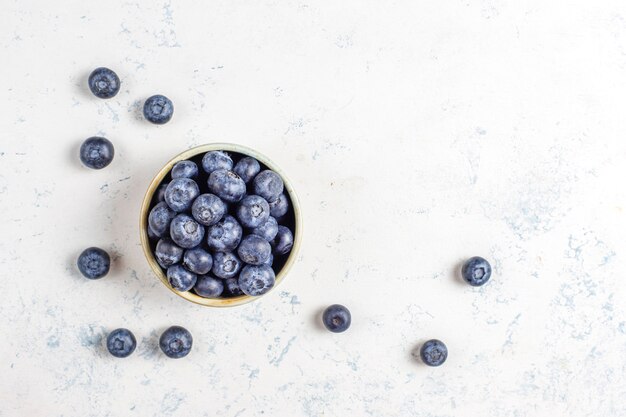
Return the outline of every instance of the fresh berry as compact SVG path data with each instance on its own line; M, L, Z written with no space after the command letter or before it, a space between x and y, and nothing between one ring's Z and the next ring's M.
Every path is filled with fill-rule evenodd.
M275 201L283 191L284 187L283 181L279 175L270 170L266 170L259 173L254 179L253 183L254 189L254 193L264 198L269 202Z
M165 197L165 193L168 183L161 183L158 187L155 193L155 202L160 202L164 201Z
M165 200L171 209L177 212L188 211L191 207L194 200L199 194L199 188L197 184L194 180L187 178L175 178L168 185L165 192Z
M158 262L161 267L166 269L170 266L180 262L183 256L183 249L167 238L163 238L159 240L156 246L155 252L154 252Z
M203 157L202 162L202 166L204 171L209 174L218 169L232 170L233 166L233 162L230 156L226 152L220 151L211 151L206 153Z
M194 290L197 294L203 297L210 298L214 298L219 297L223 293L224 289L224 284L222 280L212 277L208 275L203 275L198 277Z
M294 238L292 232L286 226L278 225L278 231L274 239L271 243L275 254L279 255L283 255L291 251L294 242Z
M159 342L159 346L165 355L171 358L177 359L188 355L192 348L193 340L191 333L186 329L180 326L172 326L164 331L161 336Z
M77 263L79 269L83 276L89 279L98 279L104 277L109 272L110 266L110 257L108 253L102 249L95 247L91 247L84 250L79 256Z
M160 202L154 206L151 210L148 218L148 222L149 226L152 230L157 236L161 237L168 233L171 221L177 213L170 209L166 202Z
M266 200L259 196L255 195L249 195L244 197L237 208L236 215L242 226L249 228L254 228L259 226L269 219L270 213L269 205Z
M207 274L211 270L213 262L211 254L200 247L197 247L192 249L188 249L184 254L183 261L183 265L190 271L200 275Z
M262 265L269 259L272 249L269 243L264 239L256 235L248 235L243 238L238 248L237 252L241 260L247 264L252 265Z
M165 124L171 119L174 109L172 101L168 98L162 95L155 95L148 98L144 103L143 112L145 118L150 122L156 124Z
M118 328L109 333L107 340L107 349L112 355L118 358L123 358L127 357L133 353L137 345L136 340L133 334L130 330L123 328Z
M170 238L179 246L186 249L198 246L203 240L205 233L205 228L197 222L190 216L186 214L178 214L172 221L170 225Z
M190 290L195 284L197 280L197 275L187 270L181 265L177 264L177 265L170 266L167 270L167 277L169 282L173 289L177 290L182 292Z
M232 251L238 246L241 240L243 231L242 228L234 217L226 215L222 220L212 226L208 227L207 234L207 243L209 248L213 251Z
M491 267L488 261L480 257L472 257L465 262L462 267L462 276L464 280L472 286L482 286L490 279L491 273Z
M255 266L247 265L241 271L238 282L241 290L246 294L252 296L259 296L266 293L274 286L275 280L275 275L273 269L266 265Z
M289 208L289 204L286 196L283 192L275 201L269 203L271 216L278 218L284 216L287 212Z
M420 356L422 360L426 365L431 366L439 366L443 364L446 360L448 355L448 351L446 345L442 342L438 340L433 339L424 343L420 350Z
M191 209L193 217L200 223L206 226L211 226L218 222L223 218L227 211L227 205L218 197L212 194L202 194L196 198L192 205Z
M266 221L257 227L250 230L250 233L261 237L269 242L273 240L278 232L278 224L275 218L270 216Z
M171 175L172 179L181 178L196 178L199 172L198 167L193 161L185 160L177 162L172 168L171 171Z
M260 171L261 168L259 162L255 159L251 157L244 157L236 164L233 170L236 173L241 177L246 184L250 182Z
M340 333L346 331L350 327L351 323L351 315L349 311L344 305L335 304L326 308L323 313L322 317L324 325L329 331L336 333Z
M239 202L244 196L246 192L246 186L243 180L234 172L223 169L218 169L210 173L207 183L209 191L216 195L225 201L231 203Z
M104 137L90 137L84 141L80 148L80 158L82 163L87 167L93 169L101 169L107 166L112 162L114 155L114 148L112 143Z
M97 97L104 99L112 98L120 91L120 80L116 73L108 68L101 67L95 69L90 75L88 79L88 85L92 93Z
M232 278L236 276L239 272L241 270L242 264L241 260L232 252L216 252L213 257L213 262L212 273L217 277L224 279Z

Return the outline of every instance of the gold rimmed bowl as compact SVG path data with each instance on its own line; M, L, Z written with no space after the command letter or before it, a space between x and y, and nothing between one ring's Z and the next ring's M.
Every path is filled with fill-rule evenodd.
M163 269L159 265L154 254L155 246L159 239L150 239L148 232L148 218L151 208L157 203L155 195L160 185L170 180L170 172L174 164L183 160L190 160L196 162L201 171L201 161L204 154L210 151L226 151L235 159L246 156L254 157L261 165L261 169L270 169L280 175L284 183L284 192L289 200L289 209L286 215L281 219L281 223L292 230L294 237L294 245L288 254L275 258L273 267L276 277L273 289L279 285L291 269L296 260L301 245L302 227L302 217L299 203L292 185L282 170L267 157L254 150L241 145L224 143L213 143L203 145L184 151L173 158L159 171L150 184L143 200L140 217L140 235L142 247L147 260L154 273L165 286L173 292L186 300L200 305L212 307L224 307L241 305L262 297L244 295L227 298L207 298L199 296L191 291L181 292L172 288Z

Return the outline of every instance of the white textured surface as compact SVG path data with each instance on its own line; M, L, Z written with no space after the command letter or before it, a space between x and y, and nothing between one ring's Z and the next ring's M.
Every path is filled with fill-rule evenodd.
M626 4L622 1L355 1L329 2L265 1L157 2L3 1L0 16L0 267L1 272L0 416L512 416L626 416L625 220L626 96ZM167 291L150 272L138 241L138 213L142 195L153 175L171 156L191 146L217 140L245 144L266 153L287 172L299 191L306 219L301 258L284 284L265 299L236 309L216 310L191 305ZM108 278L93 282L80 278L74 266L79 251L95 244L115 254L114 268ZM81 167L76 151L84 138L97 134L106 136L117 146L114 163L100 172ZM157 335L172 323L187 326L196 338L192 354L184 360L168 360L156 348ZM109 102L90 96L85 77L97 66L110 66L122 77L122 92ZM479 290L460 283L456 275L460 261L475 254L493 261L493 281ZM123 361L108 356L101 342L106 332L121 325L134 331L140 343L135 355ZM335 336L318 328L318 311L334 301L348 305L354 316L352 329ZM159 92L175 101L175 118L159 128L140 119L140 101ZM426 368L411 355L423 340L435 337L444 340L450 349L449 361L439 369Z

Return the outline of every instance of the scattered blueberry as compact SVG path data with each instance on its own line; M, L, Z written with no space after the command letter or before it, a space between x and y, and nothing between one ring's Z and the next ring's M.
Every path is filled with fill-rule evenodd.
M491 273L491 267L488 261L480 257L472 257L465 262L462 267L462 276L466 282L473 286L482 286L490 279Z
M289 204L286 196L283 192L275 201L269 203L271 216L278 218L284 216L287 212L289 208Z
M196 178L199 172L198 167L193 161L185 160L177 162L172 168L171 171L171 175L172 179L181 178Z
M261 237L269 242L273 240L278 232L278 224L275 218L270 216L266 221L257 227L250 230L250 233Z
M190 216L186 214L178 214L172 221L170 225L170 238L179 246L186 249L198 246L203 240L205 233L204 227L197 222Z
M171 358L177 359L188 355L191 350L193 342L192 336L188 330L180 326L172 326L164 331L159 340L159 346L165 355Z
M118 358L124 358L130 356L134 351L137 345L136 340L133 334L130 330L123 328L118 328L109 333L107 340L107 349L112 355Z
M165 200L171 209L177 212L188 211L191 207L194 200L199 194L199 188L197 184L194 180L187 178L175 178L168 185L165 192Z
M349 311L344 305L335 304L326 308L323 313L322 317L324 325L329 331L336 333L340 333L346 331L350 327L351 323L351 315Z
M95 69L90 75L88 79L88 84L91 91L95 96L104 99L112 98L120 91L120 79L114 71L104 67L100 67Z
M270 217L270 210L269 205L266 200L259 196L255 195L248 195L241 201L236 211L237 217L243 227L254 228L259 226L265 222Z
M241 290L238 283L238 278L231 278L224 280L225 284L225 292L229 295L234 297L236 296L240 296L244 294Z
M183 256L183 249L167 238L161 238L158 242L154 253L160 266L164 268L168 268L170 266L180 262Z
M212 226L223 218L227 211L227 205L218 197L212 194L202 194L196 198L192 205L192 209L191 209L193 217L200 223L206 226Z
M234 172L223 169L218 169L210 173L207 183L210 192L211 192L227 202L232 203L240 201L244 196L246 192L246 186L243 180Z
M110 266L110 257L108 253L102 249L95 247L91 247L84 250L79 256L77 262L78 267L83 276L89 279L98 279L104 277L109 272Z
M112 143L104 137L90 137L83 142L80 148L80 158L82 163L87 167L93 169L101 169L107 166L112 162L114 155L114 148Z
M292 233L289 228L279 225L278 227L278 231L274 239L271 243L275 254L279 255L283 255L291 251L294 242L294 238Z
M232 251L238 246L241 240L243 232L242 228L233 216L227 215L220 221L212 226L208 227L207 234L207 243L209 248L214 251Z
M216 252L214 255L212 271L214 275L220 278L225 279L232 278L236 276L241 269L242 265L241 261L234 253L230 252Z
M202 166L205 172L209 174L216 170L220 169L231 170L233 167L233 162L230 156L226 152L220 151L210 151L205 154L202 160Z
M244 157L236 164L233 170L236 173L241 177L246 184L250 182L260 171L261 168L259 162L255 159L251 157Z
M208 275L203 275L198 277L194 290L197 294L203 297L210 298L214 298L219 297L223 293L224 289L224 284L222 280L212 277Z
M275 280L275 273L269 266L265 265L256 266L246 265L241 271L238 282L240 289L246 294L252 296L259 296L266 293L274 286Z
M162 95L155 95L150 97L145 101L143 111L144 117L150 122L156 124L165 124L171 119L174 109L172 101L168 98Z
M435 367L443 364L446 360L448 355L448 351L446 345L442 342L436 339L432 339L424 343L420 350L420 356L422 360L426 365Z
M269 259L272 249L269 243L264 239L256 235L248 235L243 238L238 248L237 252L241 260L247 264L252 265L262 265Z
M168 185L168 183L164 183L160 184L155 193L156 202L160 202L164 201L165 197L165 192Z
M213 262L211 254L203 249L199 247L188 250L184 252L183 265L190 271L200 275L207 274L211 270Z
M191 289L195 284L197 280L197 275L187 270L180 264L170 266L167 270L167 277L170 284L175 290L183 292Z
M264 198L269 202L275 201L283 191L284 187L283 181L280 176L273 171L269 170L266 170L259 173L254 179L253 183L254 189L254 193Z
M154 206L150 212L148 219L149 228L159 237L164 236L169 230L170 224L176 213L170 209L166 202L160 202Z

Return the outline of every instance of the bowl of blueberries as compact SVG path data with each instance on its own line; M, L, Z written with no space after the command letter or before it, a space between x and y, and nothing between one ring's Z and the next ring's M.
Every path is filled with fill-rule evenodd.
M234 144L216 143L199 146L183 152L172 159L161 169L150 184L143 201L140 220L141 242L148 262L158 278L174 293L196 304L215 307L237 306L252 301L265 294L278 285L290 270L298 255L302 231L301 211L296 195L291 184L279 168L265 156L252 149Z

